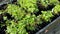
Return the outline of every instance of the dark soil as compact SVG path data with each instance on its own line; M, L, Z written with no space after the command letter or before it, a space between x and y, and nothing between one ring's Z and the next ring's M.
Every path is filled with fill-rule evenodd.
M5 10L7 8L7 4L4 4L0 6L0 10Z
M6 26L2 26L4 27L0 27L0 34L6 34L5 29L6 31Z

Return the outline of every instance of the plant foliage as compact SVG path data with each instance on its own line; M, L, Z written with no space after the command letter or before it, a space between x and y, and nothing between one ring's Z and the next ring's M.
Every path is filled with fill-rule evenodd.
M5 32L7 33L5 34L30 34L26 31L28 30L33 31L35 31L37 26L40 25L45 22L51 22L51 18L54 17L54 14L59 14L60 12L60 8L59 1L57 0L17 0L16 4L7 4L7 8L4 10L0 10L0 20L1 24L0 22L0 28L4 26L8 26L5 28L7 28ZM55 5L55 7L53 9L44 11L45 10L40 11L41 9L40 10L37 4L39 1L39 5L40 4L45 7L47 8L49 5ZM36 13L38 14L38 13L40 14L36 16L35 12ZM6 15L4 14L7 13ZM40 13L41 11L41 15ZM8 19L9 17L10 19ZM8 16L8 14L9 14L9 15ZM12 18L13 19L11 19L11 18ZM4 23L4 24L3 25L3 23Z

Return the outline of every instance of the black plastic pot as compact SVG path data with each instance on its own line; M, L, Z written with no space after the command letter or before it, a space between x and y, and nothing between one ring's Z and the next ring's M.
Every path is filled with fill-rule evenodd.
M60 17L59 17L56 19L45 27L37 32L36 34L60 34Z
M14 0L0 0L0 6L4 5L2 4L7 4L12 2Z

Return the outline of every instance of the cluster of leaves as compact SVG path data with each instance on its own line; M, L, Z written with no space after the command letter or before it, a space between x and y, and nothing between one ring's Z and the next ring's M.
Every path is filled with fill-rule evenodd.
M36 2L38 1L36 0L17 0L17 3L25 10L30 13L32 13L38 11Z

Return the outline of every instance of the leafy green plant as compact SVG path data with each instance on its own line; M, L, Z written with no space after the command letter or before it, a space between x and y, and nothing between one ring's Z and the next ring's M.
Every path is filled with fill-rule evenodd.
M60 13L60 5L56 5L53 9L53 13L57 14Z
M8 6L6 10L6 12L10 14L10 16L11 14L13 18L14 16L16 20L21 20L21 18L25 15L25 11L20 8L19 6L12 4L8 4Z
M27 14L25 18L23 19L26 21L27 25L27 29L31 30L35 30L34 25L35 27L35 20L36 16L35 15Z
M7 28L6 33L9 34L7 33L12 34L28 34L26 31L25 26L27 25L23 22L25 21L18 21L18 24L13 21L15 20L10 21L9 19L8 21L6 21Z
M46 21L50 21L51 19L49 18L53 17L53 15L51 11L42 11L41 18Z
M23 9L30 13L32 13L38 11L37 6L36 4L37 0L17 0L18 4L20 4Z

